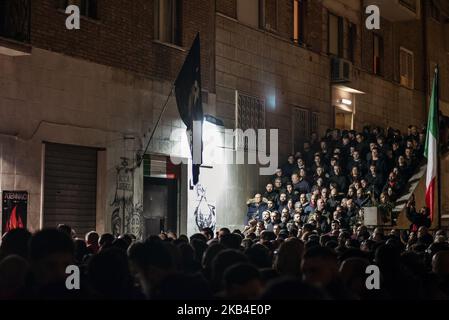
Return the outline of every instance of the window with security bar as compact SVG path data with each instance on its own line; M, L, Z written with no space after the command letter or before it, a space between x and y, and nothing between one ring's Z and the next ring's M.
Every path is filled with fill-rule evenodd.
M255 130L256 135L258 129L265 129L265 101L257 97L244 94L236 91L236 129L240 129L244 132L249 129ZM238 134L236 148L239 149L244 148L245 151L256 151L257 149L256 145L252 148L248 149L248 137L244 135ZM257 143L257 137L256 140Z
M296 107L294 107L293 110L292 124L293 142L293 152L298 151L302 149L304 141L306 141L310 131L308 118L309 118L308 110Z
M293 146L293 152L298 151L303 149L303 143L309 140L311 135L313 132L318 133L319 131L319 112L311 112L306 109L298 107L294 107L293 110L292 124Z
M316 112L311 112L310 115L310 122L309 133L308 137L310 137L313 132L318 133L319 131L319 114Z

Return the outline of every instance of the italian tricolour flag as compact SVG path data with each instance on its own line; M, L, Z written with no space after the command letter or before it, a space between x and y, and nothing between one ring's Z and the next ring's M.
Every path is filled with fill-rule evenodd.
M433 222L435 206L434 203L435 202L436 184L438 165L438 139L439 135L438 124L438 105L439 101L438 92L438 68L436 68L433 82L427 129L427 135L425 149L425 156L428 160L426 182L426 204L430 211L430 217Z

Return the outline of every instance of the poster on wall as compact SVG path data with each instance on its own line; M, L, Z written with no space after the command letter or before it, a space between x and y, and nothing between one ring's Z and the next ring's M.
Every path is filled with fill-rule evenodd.
M193 190L189 190L188 199L188 234L191 235L200 231L205 228L210 228L215 232L216 222L216 213L217 183L216 178L213 174L212 168L202 167L203 172L197 185L194 186Z
M27 222L28 192L24 191L3 191L2 196L2 234L14 229L21 228L26 228Z

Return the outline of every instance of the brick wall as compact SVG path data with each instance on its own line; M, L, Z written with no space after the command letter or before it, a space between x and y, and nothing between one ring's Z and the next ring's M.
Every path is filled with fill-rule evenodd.
M98 0L98 20L81 18L81 30L66 30L65 25L65 20L67 16L58 6L58 0L32 1L32 12L31 41L33 46L73 56L79 58L130 71L147 76L164 79L174 80L184 60L186 52L180 49L154 42L154 2L146 0L123 1L119 0ZM187 50L190 46L196 33L200 31L202 42L202 68L203 86L207 89L214 89L211 83L211 61L210 57L213 53L212 44L214 37L211 17L214 11L213 1L189 0L182 0L182 46Z
M270 31L279 36L287 40L293 39L293 0L264 0L265 9L265 22L271 26ZM320 52L322 45L322 4L318 1L307 1L305 6L304 39L308 48L316 52ZM232 18L237 19L237 0L216 0L216 10L220 13Z
M274 128L279 129L279 136L280 158L284 157L291 152L292 140L292 108L296 106L320 113L320 131L324 134L324 129L331 126L332 116L329 110L330 100L329 69L330 64L327 58L295 45L286 39L280 39L276 36L269 33L246 26L225 17L217 17L216 66L217 104L217 116L224 120L226 128L235 128L235 90L264 99L267 104L266 113L267 129ZM274 106L269 103L273 96L275 101Z

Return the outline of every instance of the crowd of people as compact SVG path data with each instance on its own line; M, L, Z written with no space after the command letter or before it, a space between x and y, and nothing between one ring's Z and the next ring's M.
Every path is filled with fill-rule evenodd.
M128 234L117 237L107 233L100 236L94 231L88 233L84 239L78 238L67 224L54 229L43 229L32 234L25 229L14 229L4 235L0 247L0 299L57 299L82 300L86 299L175 300L183 301L200 300L363 300L404 299L449 299L449 245L447 235L444 231L437 231L433 237L423 225L417 233L399 232L393 229L387 236L380 228L371 233L366 227L361 226L353 235L345 232L322 235L315 234L311 226L305 226L303 236L279 234L265 230L257 237L254 232L246 236L238 230L222 228L215 233L209 228L189 237L171 232L158 234L140 242ZM370 288L367 284L367 268L372 265L378 266L378 286ZM67 281L77 283L68 277L67 266L78 266L79 274L79 286L67 287Z
M140 241L128 233L117 237L108 233L100 235L93 230L80 239L69 225L60 225L54 229L45 229L32 233L25 229L14 229L3 235L0 247L0 299L63 299L204 300L226 299L233 300L328 300L449 299L449 243L446 231L429 232L430 220L427 208L417 209L413 198L406 204L406 213L411 223L410 229L400 231L394 228L394 218L391 214L392 203L422 160L424 135L412 126L404 137L396 130L366 129L361 133L330 130L320 142L314 134L311 141L304 143L304 150L288 158L288 163L279 169L262 194L258 194L248 202L247 224L243 231L223 228L216 231L207 228L189 237L166 231ZM362 207L378 206L390 231L378 227L371 231L364 224ZM374 288L367 286L368 266L377 265L379 272L379 285ZM79 286L68 287L68 266L77 266L79 271Z
M424 128L420 130L415 126L409 126L407 134L403 136L400 131L390 128L386 129L365 127L362 132L333 130L328 130L325 136L320 141L317 134L312 134L310 141L305 141L301 151L289 156L286 164L277 169L276 173L266 185L264 192L256 194L254 198L249 200L245 223L247 226L245 232L259 234L264 230L274 231L277 235L281 232L293 234L299 233L305 225L311 225L320 234L330 233L337 229L354 230L364 222L364 207L377 207L381 217L381 224L395 226L397 221L394 209L396 201L401 194L411 177L423 160L426 132ZM417 231L419 226L415 226L413 231ZM427 225L429 221L424 221L423 225ZM424 213L428 214L428 209Z

